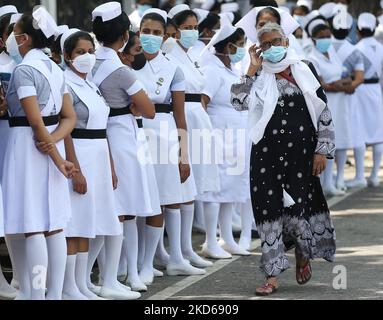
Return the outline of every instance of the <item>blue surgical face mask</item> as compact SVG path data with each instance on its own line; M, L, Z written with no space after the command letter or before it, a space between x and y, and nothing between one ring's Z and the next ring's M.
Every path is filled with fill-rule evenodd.
M143 4L145 5L137 5L137 9L140 17L142 17L144 15L145 11L152 8L152 6L147 4Z
M181 36L181 37L179 40L181 44L184 48L188 49L194 46L198 40L199 35L198 30L180 30Z
M229 57L232 63L235 64L243 60L246 54L246 49L243 47L239 47L233 44L237 49L235 54L229 54Z
M332 42L331 38L326 38L322 39L316 39L316 47L321 53L325 53L328 52L329 49L332 43Z
M293 15L294 19L301 25L302 25L302 22L304 17L300 15Z
M163 37L159 36L145 34L141 34L140 37L141 45L144 51L150 54L154 54L158 52L160 49L163 41Z
M270 61L268 62L276 63L280 62L285 56L287 52L287 48L283 46L273 46L267 50L263 52L263 57L264 59Z

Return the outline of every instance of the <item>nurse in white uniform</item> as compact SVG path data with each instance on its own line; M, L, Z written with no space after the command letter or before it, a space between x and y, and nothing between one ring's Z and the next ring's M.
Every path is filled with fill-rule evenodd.
M189 139L189 151L198 195L202 195L206 192L213 191L211 192L219 191L219 181L218 166L211 161L211 139L212 127L210 119L201 103L201 94L204 83L203 73L198 62L191 57L188 52L195 44L198 39L198 24L196 14L186 5L178 5L170 10L168 17L172 19L178 27L179 33L179 37L177 44L171 52L166 55L169 59L180 67L185 75L186 82L185 99L185 110ZM191 202L190 204L181 206L181 216L183 220L186 214L189 220L191 216L194 206Z
M145 93L141 84L137 79L132 70L126 66L120 61L118 53L123 51L128 41L128 32L130 25L128 18L122 11L120 3L110 2L97 7L93 12L93 31L98 41L104 45L96 52L97 61L92 73L92 80L99 88L111 109L108 124L108 139L114 162L115 169L119 182L115 192L117 212L124 224L124 235L130 234L132 239L128 249L135 250L135 263L131 262L128 281L132 288L138 291L147 291L146 287L139 278L137 268L137 227L135 218L138 216L145 217L160 215L160 208L154 202L154 198L150 193L152 189L150 185L155 180L154 173L149 170L145 157L140 157L141 144L138 140L139 127L133 114L140 113L145 118L154 118L155 114L154 106ZM114 246L117 250L121 250L121 243ZM117 269L113 271L117 280L118 264ZM121 251L115 257L119 261ZM110 263L106 258L105 267ZM108 244L104 243L107 251Z
M343 149L337 148L336 152L337 170L337 176L336 185L338 189L346 190L346 185L344 179L344 170L347 159L347 150L353 147L356 165L356 175L359 181L365 180L362 186L366 187L367 183L364 177L364 156L365 142L363 136L363 127L360 121L353 122L353 114L359 106L356 98L355 91L364 81L364 66L363 57L360 51L346 39L352 26L353 20L352 16L347 13L347 19L343 19L340 15L336 15L331 22L332 33L334 37L333 42L333 46L343 64L343 73L342 78L352 78L351 90L347 96L348 102L348 109L344 107L342 117L348 119L351 135L348 137L349 141L345 144ZM363 159L358 156L361 152Z
M5 44L9 35L8 30L13 16L17 11L16 7L9 5L7 6L0 7L0 38L2 41L0 44L0 67L1 93L3 105L0 108L0 180L1 182L3 164L4 160L6 146L8 141L9 129L7 109L5 98L11 76L16 65L16 63L9 55L6 51ZM25 245L23 236L9 236L5 238L13 269L13 278L11 284L17 283L17 272L15 268L14 257L14 250L16 255L21 255L20 245ZM17 297L18 293L7 281L0 271L0 297L7 299L12 299ZM0 219L1 224L0 228L3 228L3 213L1 210ZM2 200L0 204L2 207Z
M122 234L122 228L117 215L113 190L117 187L117 179L110 155L106 133L107 122L110 110L101 95L97 87L85 79L94 66L96 59L94 52L95 48L92 37L88 33L80 31L63 35L65 61L67 65L65 77L77 116L76 128L66 140L67 158L74 162L81 172L70 183L71 194L72 216L66 231L68 251L66 274L64 285L64 293L67 299L79 300L83 296L88 299L96 300L97 296L88 289L86 279L89 245L89 239L97 237L114 237ZM106 286L105 280L100 293L102 297L118 299L130 299L139 298L139 294L132 292L126 296L125 291L122 296ZM105 251L107 260L110 252Z
M29 285L29 296L25 298L45 300L46 271L48 271L47 299L61 299L65 271L66 251L65 234L61 231L66 228L71 212L68 184L66 178L71 177L76 173L74 164L65 160L64 139L73 130L76 117L65 85L63 72L40 50L47 46L55 33L57 25L44 7L39 7L32 15L24 14L14 27L14 34L9 42L8 50L11 55L22 55L23 61L14 71L7 94L10 118L10 133L3 173L4 216L5 234L26 234L26 271L19 274L20 288L24 288ZM40 276L40 285L36 286L36 273ZM23 278L29 273L29 279Z
M380 186L380 180L378 176L383 152L383 119L382 96L380 81L382 76L383 62L383 46L373 37L377 24L375 16L369 13L362 13L358 19L358 28L361 39L357 47L363 55L365 66L365 82L357 89L356 94L359 103L359 107L357 115L362 119L364 129L365 141L366 145L372 145L373 149L373 167L368 182L369 186L376 187Z
M193 217L193 212L180 212L180 204L193 201L194 177L190 172L187 129L185 117L184 104L185 79L181 68L164 56L160 50L165 32L167 17L166 11L151 9L145 12L140 26L140 38L144 56L147 61L144 67L136 72L137 76L144 85L147 93L156 107L156 118L152 120L144 120L144 127L148 134L153 159L156 163L155 167L161 199L161 205L165 207L165 225L168 233L170 246L170 256L166 267L168 275L192 275L205 274L204 270L196 268L185 262L184 258L190 261L192 265L199 267L211 266L211 263L202 259L193 251L191 235L191 224ZM182 195L182 188L191 189ZM181 134L181 142L179 147L178 140L178 134ZM178 150L182 152L179 160Z
M352 92L351 79L342 79L343 69L342 61L331 44L332 44L330 27L326 24L320 23L314 27L311 33L314 41L315 47L309 57L310 60L314 65L322 82L322 85L326 93L329 108L333 116L335 131L336 147L341 150L350 148L351 139L351 120L349 116L350 112L350 101L346 92ZM344 195L344 190L337 189L333 180L333 160L329 160L326 169L323 174L322 181L323 187L325 194L332 196Z
M221 25L219 15L202 9L194 9L193 11L197 14L198 20L198 25L199 39L196 43L188 52L188 53L194 60L198 61L199 65L202 67L209 64L209 59L213 56L209 50L204 50L206 46L212 38L216 32L220 29ZM202 51L204 53L201 57Z
M225 258L231 258L231 254L242 255L251 254L239 246L234 240L232 230L232 217L234 209L234 203L244 203L250 199L249 188L249 153L250 149L246 135L247 119L247 112L237 112L232 106L230 93L232 85L239 82L240 78L239 73L233 68L233 64L237 63L243 59L246 53L245 44L245 35L243 29L228 25L222 27L209 43L206 50L214 46L215 53L208 66L203 69L205 80L205 85L202 91L202 99L212 122L213 128L222 134L215 137L215 155L221 155L223 159L215 159L219 161L220 183L220 191L206 193L202 196L205 203L205 221L207 237L202 252L208 257L216 259ZM216 239L216 231L218 217L220 228L220 248ZM232 138L227 138L227 130L232 130Z

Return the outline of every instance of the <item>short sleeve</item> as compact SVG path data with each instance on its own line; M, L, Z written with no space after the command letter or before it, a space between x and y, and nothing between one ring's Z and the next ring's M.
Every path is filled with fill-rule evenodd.
M170 89L172 91L185 91L185 77L183 72L181 68L179 67L177 67L175 72L174 77L171 84Z
M124 90L127 94L131 96L143 89L142 85L138 80L135 74L130 70L126 67L125 67L118 70L119 74L119 82L120 88Z
M37 96L34 73L35 72L33 68L29 66L20 66L15 69L14 74L14 79L15 89L17 93L18 99L21 100L28 97Z
M355 61L354 66L354 70L359 71L364 71L365 69L364 65L364 61L362 53L358 50L355 50L354 53L354 57Z
M204 87L201 93L207 96L211 99L216 95L219 90L220 86L219 76L218 78L217 75L217 70L213 68L209 67L208 66L205 70L204 75Z

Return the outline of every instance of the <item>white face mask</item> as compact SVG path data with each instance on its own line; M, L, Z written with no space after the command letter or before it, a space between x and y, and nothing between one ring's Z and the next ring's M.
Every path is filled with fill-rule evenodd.
M8 38L6 42L6 47L10 57L17 63L15 64L20 64L23 58L22 57L19 50L19 46L20 47L25 43L20 44L20 45L17 43L16 38L13 32L12 32Z
M177 40L171 37L170 36L162 45L161 50L166 54L171 52L175 46L177 42L175 41Z
M79 56L78 56L72 61L71 62L74 68L80 73L85 74L89 74L92 70L96 62L96 58L95 54L91 54L87 53L86 54Z
M124 42L126 41L123 39L124 43L123 47L118 50L118 52L123 53L128 43L128 41Z

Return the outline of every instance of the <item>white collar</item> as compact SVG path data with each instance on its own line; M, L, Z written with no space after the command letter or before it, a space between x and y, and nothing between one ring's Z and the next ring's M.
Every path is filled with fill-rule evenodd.
M39 60L50 61L49 57L40 49L32 49L24 56L23 61L24 62L30 60Z
M97 59L104 60L120 59L119 58L117 52L113 49L103 46L102 46L96 51L96 55Z
M76 74L68 67L64 72L65 79L76 84L81 86L85 86L86 84L86 80L82 78Z
M146 62L149 64L149 68L156 74L160 71L163 66L163 62L168 59L166 59L161 51L159 51L158 55L153 59Z

